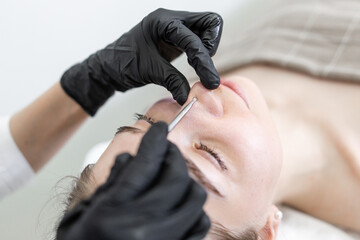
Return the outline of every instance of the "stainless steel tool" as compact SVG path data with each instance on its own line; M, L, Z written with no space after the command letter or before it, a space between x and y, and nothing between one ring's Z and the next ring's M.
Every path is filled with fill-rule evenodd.
M168 126L168 132L172 131L174 128L178 123L185 115L191 108L193 105L197 100L197 99L198 98L194 97L191 102L184 107L174 119Z

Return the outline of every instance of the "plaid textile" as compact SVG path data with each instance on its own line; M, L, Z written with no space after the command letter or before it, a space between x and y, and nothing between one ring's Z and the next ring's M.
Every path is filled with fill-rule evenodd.
M227 38L221 43L218 53L214 58L217 68L221 72L252 63L267 63L308 73L317 77L360 82L360 0L284 0L268 9L268 16L258 16L256 21L242 30L232 26L232 31Z

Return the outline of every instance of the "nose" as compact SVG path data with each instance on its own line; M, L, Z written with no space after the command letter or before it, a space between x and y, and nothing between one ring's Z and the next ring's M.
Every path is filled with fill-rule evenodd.
M204 111L205 114L209 114L215 117L221 117L223 114L223 105L221 99L217 93L217 91L221 91L221 89L220 88L213 90L209 90L204 87L200 82L196 82L191 89L187 103L188 103L195 97L199 100L194 104L193 108L195 108L199 110L200 111ZM202 110L198 109L202 107Z

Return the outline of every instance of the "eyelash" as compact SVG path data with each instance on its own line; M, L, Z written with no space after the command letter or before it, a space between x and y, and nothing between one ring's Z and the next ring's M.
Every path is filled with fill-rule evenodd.
M155 123L154 119L153 119L150 117L149 116L137 113L135 113L135 115L134 115L136 120L138 121L139 120L144 120L150 123L150 124L154 124Z
M219 155L214 149L215 148L211 148L207 146L200 142L200 144L196 144L196 148L207 152L216 159L216 160L220 166L222 170L227 170L227 166L225 165L224 161L222 161Z

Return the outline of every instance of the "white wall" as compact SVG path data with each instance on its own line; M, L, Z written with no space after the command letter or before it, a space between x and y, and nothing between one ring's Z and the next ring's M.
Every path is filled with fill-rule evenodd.
M0 8L0 115L12 114L23 107L34 99L57 81L65 70L74 63L82 60L95 51L113 41L143 18L146 14L160 7L182 10L197 11L214 11L220 13L224 18L226 23L228 17L236 13L247 0L196 1L192 0L172 1L167 0L137 1L103 0L99 1L89 0L63 0L59 1L43 0L1 0ZM117 94L98 114L94 119L89 120L52 161L37 176L32 184L0 202L0 239L17 240L49 239L49 234L57 215L56 206L51 199L56 193L53 187L62 176L77 174L82 161L88 149L96 143L111 138L116 128L123 124L131 123L133 112L143 112L148 105L160 96L170 95L160 87L146 87L137 90L133 90L125 94ZM178 66L186 64L186 60L183 58L177 61Z

